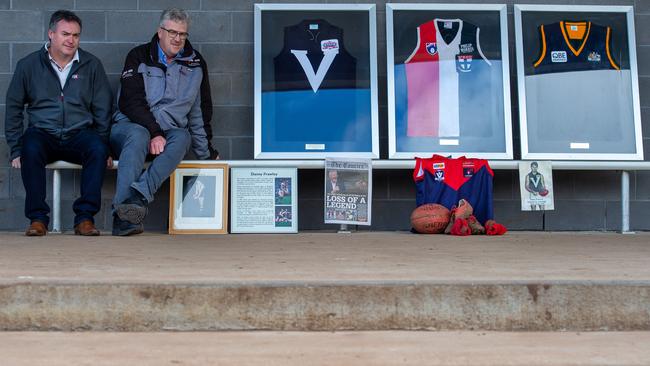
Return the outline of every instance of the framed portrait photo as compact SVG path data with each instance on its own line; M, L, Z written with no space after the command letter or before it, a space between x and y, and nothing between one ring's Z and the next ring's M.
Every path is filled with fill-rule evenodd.
M198 163L180 164L171 176L170 183L169 234L222 234L227 233L228 203L228 165L213 163L204 164Z
M379 158L376 14L374 4L255 4L254 16L254 158L259 159L320 159L331 157Z
M515 20L521 148L522 159L533 160L541 159L554 160L643 160L643 149L633 6L515 5Z
M492 159L513 159L512 145L507 18L506 5L472 4L391 4L386 5L389 159L399 159L430 156L434 154L477 157Z

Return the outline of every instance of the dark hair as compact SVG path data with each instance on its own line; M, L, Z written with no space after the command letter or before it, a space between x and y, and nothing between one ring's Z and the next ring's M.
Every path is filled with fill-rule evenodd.
M50 19L49 26L49 30L55 31L57 25L59 21L64 20L68 22L74 22L78 23L81 31L82 25L82 21L74 12L66 10L58 10L52 14Z
M538 167L538 163L535 161L534 160L531 164L531 168L534 167Z

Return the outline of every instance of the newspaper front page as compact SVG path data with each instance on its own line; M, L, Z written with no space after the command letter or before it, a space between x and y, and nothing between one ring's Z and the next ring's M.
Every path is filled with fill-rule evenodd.
M332 159L328 158L325 162L325 192L324 217L325 223L364 225L371 225L372 172L372 161L368 159Z

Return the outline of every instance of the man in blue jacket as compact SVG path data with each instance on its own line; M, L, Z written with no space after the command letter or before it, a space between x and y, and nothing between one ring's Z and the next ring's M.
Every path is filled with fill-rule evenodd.
M147 213L147 205L153 201L155 193L176 168L190 148L198 159L213 159L219 156L210 143L212 136L211 125L212 105L207 67L204 59L188 40L189 14L183 10L172 8L162 13L157 31L150 42L136 47L127 55L122 75L118 107L110 137L111 146L119 158L116 192L113 202L113 235L126 236L144 232L142 223ZM155 157L149 167L143 172L144 163L148 155Z
M99 235L99 231L95 228L93 216L101 209L101 188L106 166L111 164L107 140L109 134L112 100L111 89L101 62L94 56L78 48L82 25L81 19L71 11L59 10L52 14L48 32L49 42L42 48L19 61L6 95L5 135L10 149L11 166L20 169L26 193L25 204L25 215L31 222L26 231L26 236L42 236L47 234L50 208L46 203L46 165L57 160L64 160L82 165L81 182L81 196L73 204L75 234L91 236ZM29 122L26 131L23 125L25 105Z

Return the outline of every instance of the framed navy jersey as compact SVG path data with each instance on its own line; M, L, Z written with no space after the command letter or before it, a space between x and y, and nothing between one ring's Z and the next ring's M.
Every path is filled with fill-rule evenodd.
M264 159L290 158L319 159L327 157L352 157L379 158L377 90L375 5L313 5L255 4L255 158Z
M433 153L456 156L474 156L493 159L512 159L512 153L506 6L502 5L391 4L387 4L387 53L389 140L389 158L412 158L418 156L429 156Z
M522 159L611 160L643 160L643 154L633 9L631 6L567 6L515 5L515 15L521 145Z

